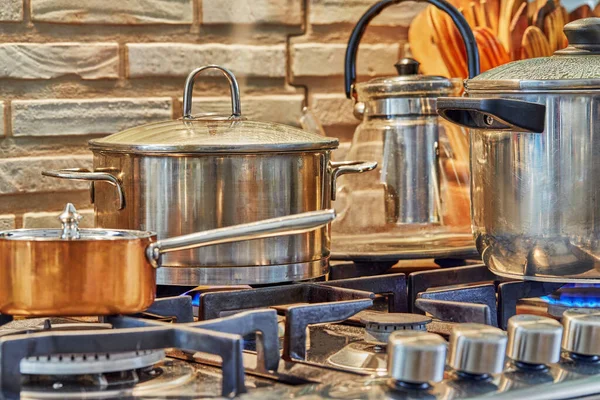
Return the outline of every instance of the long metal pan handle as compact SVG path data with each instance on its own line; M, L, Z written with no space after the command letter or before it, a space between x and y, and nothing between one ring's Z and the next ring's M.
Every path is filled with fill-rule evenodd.
M150 244L146 249L146 255L149 262L156 268L161 267L161 256L165 253L195 248L248 240L260 239L278 236L292 235L307 232L321 227L328 224L335 219L335 210L322 210L281 217L227 227L160 240Z
M451 122L461 126L473 129L517 132L540 133L544 131L546 110L546 105L518 100L498 98L476 98L445 97L437 99L437 110L440 116Z
M118 202L118 209L121 210L125 208L125 195L121 183L118 178L111 174L106 172L92 172L88 170L75 168L73 169L51 170L41 172L43 176L65 179L83 181L92 181L90 182L99 181L106 182L114 186L117 190Z

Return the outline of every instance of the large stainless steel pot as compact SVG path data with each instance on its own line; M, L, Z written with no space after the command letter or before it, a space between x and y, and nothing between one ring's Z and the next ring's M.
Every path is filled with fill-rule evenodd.
M72 204L68 204L60 217L63 229L23 229L0 232L0 310L2 314L29 316L42 316L131 314L145 310L154 301L156 271L161 265L165 254L192 248L300 233L310 231L328 224L334 219L335 213L331 210L316 211L164 239L157 241L155 232L128 230L78 229L79 216Z
M571 46L549 57L514 62L486 72L466 82L466 98L438 99L438 109L441 115L453 122L471 128L472 222L477 246L489 268L498 275L531 280L570 282L600 282L600 147L597 142L600 136L600 18L577 20L567 25L564 30Z
M367 171L376 168L376 162L330 162L330 152L338 146L338 140L313 134L296 128L279 124L249 121L241 116L238 85L232 73L223 67L207 66L194 70L186 79L182 119L144 125L89 142L94 156L94 171L65 170L43 172L48 176L92 181L93 200L96 213L96 226L106 228L151 230L157 232L158 239L304 212L328 209L335 190L336 178L343 174ZM157 277L159 284L186 285L211 284L263 284L320 277L328 272L329 244L329 226L318 230L291 236L213 246L205 249L192 249L167 255ZM217 69L226 76L230 84L233 111L231 116L207 115L191 116L193 83L197 75L207 69Z

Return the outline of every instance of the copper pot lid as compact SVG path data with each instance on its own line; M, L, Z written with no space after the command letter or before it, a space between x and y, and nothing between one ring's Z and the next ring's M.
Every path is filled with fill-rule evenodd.
M62 228L52 229L17 229L0 232L0 240L40 241L84 241L107 240L127 240L148 238L154 236L154 233L147 231L99 229L79 229L79 222L82 218L75 208L73 204L68 203L63 211L58 217L62 224Z
M296 152L336 149L339 143L337 139L323 136L282 124L268 122L250 121L243 117L241 111L239 89L236 79L232 72L220 66L210 65L193 70L186 80L183 101L183 115L182 119L147 124L129 129L100 139L90 140L89 145L92 150L141 154L152 154L239 153ZM197 75L208 69L216 69L223 73L229 81L232 99L232 115L216 115L212 114L195 116L191 115L193 85Z
M564 32L570 44L567 48L557 51L551 57L542 57L518 61L502 65L485 72L466 82L465 86L468 91L496 91L504 89L511 90L543 91L555 89L562 90L598 89L600 82L600 18L586 18L571 22L564 27Z

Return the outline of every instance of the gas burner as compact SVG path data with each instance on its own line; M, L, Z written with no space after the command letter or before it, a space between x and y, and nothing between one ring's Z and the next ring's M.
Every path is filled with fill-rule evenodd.
M401 313L362 312L360 322L365 325L364 333L361 340L354 341L346 345L327 359L327 364L344 369L368 374L383 375L387 374L387 352L386 348L389 336L392 332L400 330L413 330L424 331L431 318L424 315Z
M551 294L543 297L543 300L548 303L548 313L553 316L560 318L565 311L570 308L581 308L600 309L600 285L592 284L575 284L571 283L565 285Z
M121 398L133 396L150 396L157 393L164 393L180 387L193 379L196 371L193 366L182 361L176 360L169 360L160 362L149 367L126 371L96 374L92 373L75 375L60 375L55 372L51 375L26 375L21 393L21 398L35 398L58 399L75 398L79 399L86 398Z
M362 341L350 343L339 351L334 354L327 360L330 365L348 370L362 372L370 374L383 375L387 374L387 359L386 346L378 345Z
M386 345L390 334L397 330L426 330L426 325L431 322L431 318L423 315L404 313L391 313L363 312L360 322L365 325L365 333L364 338L365 342L378 345Z
M149 350L145 351L139 351L115 353L58 354L54 355L29 357L23 359L20 364L21 373L25 374L44 375L70 375L99 374L132 370L144 368L150 366L159 362L165 358L165 354L163 350Z

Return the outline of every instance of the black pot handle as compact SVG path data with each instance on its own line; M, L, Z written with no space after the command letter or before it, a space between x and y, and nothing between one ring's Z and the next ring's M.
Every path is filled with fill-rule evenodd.
M540 133L544 131L545 123L546 106L541 104L509 99L493 98L439 97L437 101L437 108L439 115L449 121L467 128L487 130L500 130L517 132Z
M388 6L401 3L408 0L382 0L369 8L358 21L351 34L346 51L345 58L345 90L347 98L351 98L352 94L352 88L356 80L356 59L359 43L370 21ZM465 46L467 55L469 79L479 75L479 56L476 41L472 31L463 15L453 6L445 0L415 0L418 2L426 2L435 6L449 15L458 29L463 39Z

